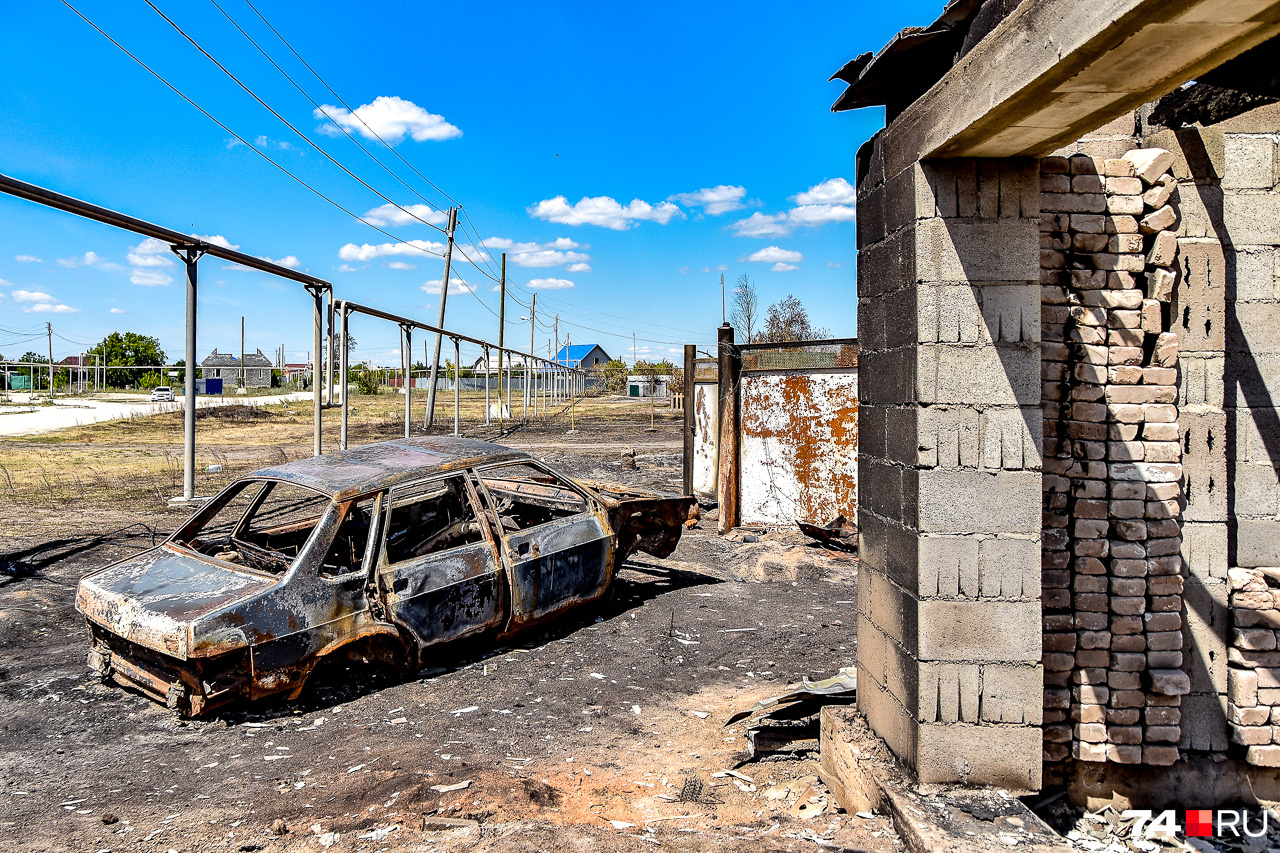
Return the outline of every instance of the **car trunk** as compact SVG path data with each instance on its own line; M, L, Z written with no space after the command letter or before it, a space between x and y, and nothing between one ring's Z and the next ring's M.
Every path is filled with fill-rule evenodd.
M77 608L93 623L114 634L140 646L180 659L192 656L190 625L198 618L255 595L273 584L273 578L235 570L167 544L159 548L94 573L81 581L77 596Z
M636 551L642 551L659 558L666 558L675 550L690 508L696 499L691 496L673 496L609 482L582 481L584 485L600 494L605 499L610 525L619 539L614 564L618 565Z

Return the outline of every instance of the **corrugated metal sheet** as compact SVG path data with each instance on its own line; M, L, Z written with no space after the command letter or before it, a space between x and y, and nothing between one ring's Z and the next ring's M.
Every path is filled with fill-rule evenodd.
M695 494L714 495L716 491L717 479L717 467L716 463L717 441L716 430L718 406L717 384L697 382L695 386L694 403L694 470L693 487Z

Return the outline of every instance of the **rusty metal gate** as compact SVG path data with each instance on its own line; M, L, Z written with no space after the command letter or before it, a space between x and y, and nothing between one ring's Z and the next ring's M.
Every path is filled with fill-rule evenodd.
M823 525L838 515L856 518L858 429L858 347L856 338L779 344L741 344L739 463L740 478L739 517L742 524L754 523L791 525L800 520Z

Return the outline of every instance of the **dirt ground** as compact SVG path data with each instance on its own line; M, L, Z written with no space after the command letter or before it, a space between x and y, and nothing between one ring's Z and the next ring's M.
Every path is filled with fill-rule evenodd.
M145 492L124 500L0 501L0 628L0 825L0 848L113 851L127 850L724 850L901 849L885 818L846 815L830 800L817 816L794 814L797 799L816 783L816 752L783 753L749 761L744 725L725 726L728 716L804 677L824 677L855 660L856 559L811 548L796 532L767 532L756 543L716 536L710 523L686 532L677 551L665 561L637 554L621 572L617 600L606 608L574 614L500 648L476 644L446 650L426 669L407 680L360 669L328 674L295 702L237 707L207 719L182 722L156 703L92 677L84 665L87 636L73 606L76 582L86 572L151 544L148 528L173 529L181 518ZM679 490L679 425L670 421L647 434L641 424L621 417L566 436L564 425L527 428L504 437L573 475ZM625 472L616 460L622 447L636 448L637 470Z

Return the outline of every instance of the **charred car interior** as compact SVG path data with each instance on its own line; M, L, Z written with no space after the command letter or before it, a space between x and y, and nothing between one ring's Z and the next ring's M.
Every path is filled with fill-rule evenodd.
M664 558L674 550L693 499L569 479L523 453L483 442L452 438L428 438L381 443L264 469L238 480L202 508L159 547L92 573L81 581L76 601L90 628L89 666L104 678L139 690L184 715L197 715L240 698L255 699L283 692L295 699L318 663L330 659L379 660L411 673L429 662L432 647L467 635L502 637L607 596L621 562L638 549Z

